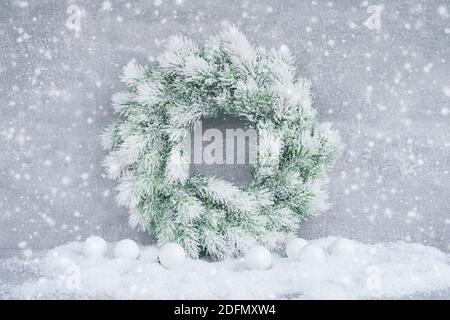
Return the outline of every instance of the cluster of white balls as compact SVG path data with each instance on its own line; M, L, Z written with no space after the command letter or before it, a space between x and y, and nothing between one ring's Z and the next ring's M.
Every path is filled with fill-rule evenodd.
M135 241L128 239L120 240L115 244L113 252L116 259L129 260L134 260L139 257L141 260L152 261L159 261L163 266L169 269L175 268L183 264L186 257L184 249L179 245L175 243L167 243L157 250L156 248L149 248L141 252L141 251L138 245ZM84 256L90 258L100 258L106 255L108 248L108 243L100 237L96 236L89 237L83 244L82 251Z
M302 262L309 263L322 263L326 261L326 256L324 250L319 246L313 244L309 244L306 240L300 238L296 238L291 240L287 243L286 250L286 255L289 259L298 260Z
M323 248L317 245L308 243L308 241L300 238L296 238L291 240L287 243L285 253L288 259L295 260L305 263L323 263L326 261L327 255ZM272 263L272 257L270 252L264 246L254 246L248 250L244 258L244 261L247 268L251 270L264 270L269 268ZM345 238L338 238L330 244L326 249L329 255L352 257L355 253L355 246L353 241Z
M296 238L289 241L286 247L286 255L289 259L298 260L301 262L312 263L321 263L325 262L326 258L326 254L323 248L317 245L310 244L305 239ZM355 245L353 241L345 238L336 238L326 249L327 253L334 256L345 256L350 257L355 254Z
M165 267L169 269L173 269L178 267L184 263L186 256L184 249L179 245L175 243L168 243L162 246L159 250L155 248L149 248L141 252L140 248L135 241L128 239L124 239L115 244L113 252L116 259L129 260L134 260L139 258L145 261L158 261ZM295 260L306 263L325 263L327 255L322 247L309 243L305 240L300 238L296 238L288 241L285 252L288 259ZM272 256L269 250L262 246L254 246L247 251L244 260L246 267L251 270L266 270L272 265ZM91 236L84 243L82 249L84 256L91 258L99 258L105 256L108 248L108 243L100 237L96 236ZM330 255L339 256L353 256L355 253L355 246L353 241L345 238L338 238L329 245L326 249Z

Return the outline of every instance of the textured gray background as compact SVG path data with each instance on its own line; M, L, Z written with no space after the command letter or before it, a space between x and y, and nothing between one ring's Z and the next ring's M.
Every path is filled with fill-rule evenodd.
M362 24L369 16L366 7L379 1L173 1L110 1L111 7L101 1L46 1L0 0L0 256L18 247L45 248L98 233L110 241L129 236L147 242L148 236L132 232L127 225L127 213L114 202L114 183L105 178L100 164L104 156L97 137L101 129L112 122L110 95L123 88L118 78L123 65L132 59L149 64L161 51L167 37L178 32L199 40L221 31L222 25L235 24L256 44L270 47L289 46L297 58L298 74L313 79L315 103L320 119L332 121L340 129L347 148L332 173L330 185L332 208L329 212L302 225L300 233L306 238L330 235L341 235L369 242L403 239L433 245L448 250L450 221L450 114L450 34L449 1L386 1L381 17L381 30L370 30ZM69 3L77 3L83 10L79 35L65 27Z

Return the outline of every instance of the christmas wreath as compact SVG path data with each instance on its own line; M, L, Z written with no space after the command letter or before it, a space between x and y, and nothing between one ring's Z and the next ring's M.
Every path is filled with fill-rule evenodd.
M340 138L328 123L319 124L312 106L311 85L309 80L295 78L294 59L286 46L267 51L263 48L254 48L236 28L232 27L225 30L218 36L211 37L201 46L182 36L170 37L166 48L154 66L143 67L130 62L124 69L122 80L128 89L113 96L113 108L120 119L107 129L102 136L103 145L109 152L104 162L108 177L119 180L117 202L129 208L131 226L146 230L161 242L174 241L181 245L190 257L208 256L217 259L238 255L255 243L262 243L270 249L278 249L289 235L295 232L300 221L319 211L327 209L326 172L339 152ZM219 114L231 115L245 120L257 133L257 160L252 169L252 181L243 188L221 179L190 171L189 152L186 142L196 121L217 116Z

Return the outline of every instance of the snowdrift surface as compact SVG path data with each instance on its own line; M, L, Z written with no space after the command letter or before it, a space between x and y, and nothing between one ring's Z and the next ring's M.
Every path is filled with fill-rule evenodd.
M311 264L294 261L281 257L275 257L271 269L264 271L248 271L240 259L221 262L210 262L199 260L187 260L183 266L175 270L164 269L157 261L157 251L155 247L141 247L141 256L138 260L126 261L112 258L109 252L106 258L89 259L81 255L81 242L73 242L43 253L42 257L33 260L9 259L2 262L0 268L6 270L3 275L8 274L7 270L15 270L23 276L22 270L26 269L34 274L25 279L19 279L0 282L0 297L5 298L41 299L50 298L153 299L274 299L279 298L314 299L402 298L413 295L423 295L438 291L450 292L450 270L449 255L435 248L417 244L401 242L373 245L357 243L355 256L334 256L327 254L327 263ZM328 238L310 241L326 249L335 238Z

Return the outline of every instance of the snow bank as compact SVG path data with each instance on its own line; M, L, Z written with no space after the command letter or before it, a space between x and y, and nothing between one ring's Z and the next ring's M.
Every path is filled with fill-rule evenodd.
M26 262L39 271L39 276L11 286L0 286L3 296L28 299L45 298L81 298L146 299L265 299L280 298L319 299L399 298L415 294L421 294L450 289L450 255L431 247L403 242L371 245L356 242L355 255L342 257L327 255L326 263L303 263L275 256L270 270L260 271L248 271L241 260L233 260L221 262L209 262L201 260L187 260L181 268L174 270L167 270L155 261L154 247L141 247L148 253L138 260L125 261L111 258L111 253L105 258L85 258L81 253L82 243L73 242L46 252L42 258ZM325 248L336 238L330 237L310 242Z

